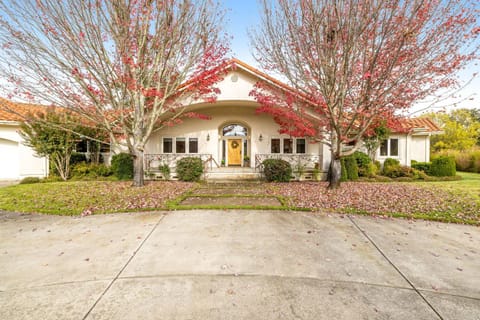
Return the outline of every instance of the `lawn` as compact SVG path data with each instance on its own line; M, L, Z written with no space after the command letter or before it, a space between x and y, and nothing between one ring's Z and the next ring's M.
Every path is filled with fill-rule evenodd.
M82 215L116 212L152 210L165 208L167 201L175 198L192 188L195 184L180 182L150 182L140 188L131 187L131 182L95 181L74 181L68 182L26 184L0 188L0 209L8 211L65 215Z
M420 185L437 189L438 188L444 190L462 197L468 196L480 203L480 174L474 173L461 172L457 172L457 175L461 176L463 180L453 181L431 182L423 182L418 184Z
M276 195L282 196L290 199L290 205L296 207L309 208L316 211L338 213L350 213L425 219L430 220L480 225L480 202L479 198L480 184L480 174L459 173L463 179L455 181L408 183L391 182L387 183L363 182L344 182L338 190L328 190L326 182L308 183L291 183L283 184L279 183L271 184L271 192Z

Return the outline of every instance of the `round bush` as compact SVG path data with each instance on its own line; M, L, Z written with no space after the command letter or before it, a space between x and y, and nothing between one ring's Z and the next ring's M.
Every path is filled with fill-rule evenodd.
M430 175L439 177L448 176L455 176L456 174L456 166L454 157L442 156L439 157L434 159L433 158L430 170Z
M265 177L267 181L284 182L289 182L292 177L292 169L290 163L284 160L278 159L267 159L262 162L263 168L264 166L264 171Z
M133 179L133 159L132 155L125 153L121 153L113 156L111 162L111 169L114 175L120 180L128 180Z
M203 173L203 164L200 158L194 157L187 157L177 161L176 166L176 172L179 180L184 181L198 181Z
M371 177L373 174L373 169L371 165L372 161L368 155L362 152L358 151L356 151L353 155L356 161L358 168L358 175L364 177Z

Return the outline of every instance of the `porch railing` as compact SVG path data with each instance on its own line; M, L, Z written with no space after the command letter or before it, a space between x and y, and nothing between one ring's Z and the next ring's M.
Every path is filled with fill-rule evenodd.
M255 159L255 170L263 173L263 167L262 162L267 159L281 159L286 161L290 163L294 171L306 170L311 169L321 169L322 165L322 158L320 155L302 154L256 154Z
M171 169L175 170L177 161L181 159L189 157L193 157L200 158L204 166L204 172L208 172L208 169L212 169L214 165L218 166L211 154L188 154L184 153L180 154L176 153L170 153L166 154L144 154L144 166L145 172L159 172L159 166L164 165L168 165Z

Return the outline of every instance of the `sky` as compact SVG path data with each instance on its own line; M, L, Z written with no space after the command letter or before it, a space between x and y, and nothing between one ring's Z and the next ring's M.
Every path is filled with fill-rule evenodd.
M220 1L227 11L226 18L226 32L233 37L231 44L231 55L259 69L259 67L252 55L252 51L247 31L253 29L260 24L260 6L256 0L224 0ZM461 81L465 83L469 81L474 73L479 74L473 81L466 85L461 85L465 87L455 94L456 98L447 98L434 104L434 109L430 108L426 111L437 111L445 108L448 110L452 109L454 105L458 108L480 108L480 63L472 64L465 70L459 74ZM432 99L427 99L429 102L412 107L411 113L415 115L420 115L425 107L429 106Z

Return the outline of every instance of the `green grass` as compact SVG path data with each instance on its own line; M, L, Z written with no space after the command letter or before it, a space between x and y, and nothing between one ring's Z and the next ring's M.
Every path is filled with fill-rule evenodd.
M463 179L452 181L444 181L422 182L418 182L420 185L431 188L438 188L452 193L463 197L467 196L474 200L480 204L480 174L476 173L458 172L456 173Z
M25 184L0 188L0 210L28 213L40 213L60 215L70 215L91 214L165 209L168 201L191 189L194 184L178 182L152 182L141 188L131 187L131 181L70 181L64 182Z

